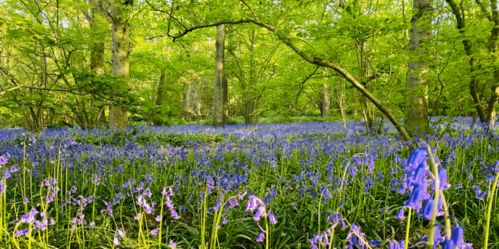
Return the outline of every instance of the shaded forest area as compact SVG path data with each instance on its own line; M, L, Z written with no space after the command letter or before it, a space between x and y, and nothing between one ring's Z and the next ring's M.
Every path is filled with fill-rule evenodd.
M232 1L80 0L0 0L0 126L21 126L34 132L52 126L78 126L85 129L103 127L125 128L130 123L161 125L209 120L215 125L238 122L252 124L265 120L285 120L297 116L307 116L325 120L362 119L372 132L381 133L383 122L389 119L404 139L428 130L428 119L433 116L473 116L476 121L487 122L490 128L494 128L499 91L499 9L497 0L407 0L271 1L236 0Z

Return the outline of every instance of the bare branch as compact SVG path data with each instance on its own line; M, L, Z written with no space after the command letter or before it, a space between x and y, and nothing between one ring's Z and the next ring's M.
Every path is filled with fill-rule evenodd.
M298 102L298 99L304 88L306 82L313 77L320 67L321 66L316 66L314 70L308 75L303 79L300 82L300 88L298 92L295 97L295 104L299 103Z
M355 78L352 74L337 64L325 59L308 55L299 48L285 35L278 31L272 26L254 19L241 19L239 20L228 20L215 22L213 23L196 26L189 28L172 37L173 41L184 36L189 33L198 29L202 29L206 28L215 27L222 24L235 24L252 23L265 29L272 33L282 42L303 59L308 62L317 66L329 68L334 70L350 83L377 107L391 122L405 141L410 141L411 137L405 129L390 111L369 91L364 87L362 83Z

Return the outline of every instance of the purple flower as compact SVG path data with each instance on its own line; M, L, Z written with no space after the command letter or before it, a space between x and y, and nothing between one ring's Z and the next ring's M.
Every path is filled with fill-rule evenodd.
M453 227L452 230L451 240L453 243L454 247L461 248L465 247L464 246L464 230L462 227L456 226L457 227Z
M222 201L217 201L217 202L213 209L214 209L215 212L218 212L220 208L222 203L220 202Z
M146 188L142 194L142 195L148 197L149 199L152 195L152 193L149 188Z
M261 217L265 215L265 207L262 205L258 207L257 210L254 215L253 218L255 221L259 221Z
M442 249L455 249L455 248L454 244L452 240L445 240L442 244Z
M440 224L436 223L434 227L434 244L435 246L439 244L444 241L444 239L441 234Z
M253 211L258 208L258 206L262 204L263 203L261 199L254 195L253 195L251 196L250 196L246 207L246 211Z
M398 212L396 216L396 219L400 220L404 220L405 218L404 211L405 210L401 208Z
M0 166L2 166L8 163L8 159L5 155L1 155L3 156L0 156Z
M140 211L139 213L136 213L136 215L134 217L135 220L139 221L141 216L141 215Z
M48 222L46 218L45 217L42 221L36 220L34 221L35 225L35 228L42 231L46 230L48 225Z
M438 171L439 176L440 186L440 190L446 190L450 188L450 185L447 180L447 172L443 167L439 167L439 173Z
M360 240L361 237L363 241L366 241L365 236L365 234L361 232L361 228L357 225L353 223L352 223L347 237L347 241L349 246L356 247L365 248L365 247L364 243Z
M421 206L422 202L430 197L428 193L427 192L426 186L422 186L418 185L419 186L415 186L408 200L406 200L403 204L418 211Z
M10 174L9 169L5 169L4 174L4 178L6 179L10 179L11 177L11 172Z
M483 199L487 193L487 192L481 190L479 186L475 185L473 185L472 188L475 193L475 198L479 200L483 200Z
M119 227L116 231L117 236L120 238L120 239L125 237L125 232L120 228Z
M264 236L265 236L263 232L260 232L256 239L256 242L261 243L264 241Z
M38 213L37 209L33 207L28 213L21 216L20 222L23 223L28 223L30 224L34 222L35 221L35 217Z
M10 169L11 174L12 173L15 173L19 171L19 167L15 165L12 165Z
M16 230L16 237L19 237L27 235L29 232L30 231L26 228L27 229Z
M180 218L180 217L176 211L174 210L170 210L172 219L176 220Z
M150 234L154 237L156 237L158 234L158 229L156 228L152 230L151 229Z
M391 240L390 242L389 240L388 248L391 249L403 249L404 247L404 240L399 241Z
M428 220L431 220L431 218L433 211L434 200L432 199L428 199L423 206L423 207L420 214L421 216L422 217ZM441 198L439 198L439 201L437 207L437 217L443 215L443 203Z
M168 246L169 249L176 249L177 247L176 243L174 241L170 240Z
M273 213L269 213L268 216L270 224L277 224L277 221L275 215Z
M235 198L230 198L229 201L229 205L232 209L233 208L240 205L239 204L239 203L237 199Z

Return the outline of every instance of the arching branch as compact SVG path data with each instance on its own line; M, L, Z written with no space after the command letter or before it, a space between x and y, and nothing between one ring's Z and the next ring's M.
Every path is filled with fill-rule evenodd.
M251 23L267 30L272 33L282 42L303 59L308 62L314 65L331 69L339 74L351 84L368 99L387 117L397 130L403 139L407 141L411 141L411 136L385 105L380 102L374 95L363 86L361 82L356 79L350 72L335 63L325 59L308 55L295 45L288 37L277 30L272 26L254 19L242 19L238 20L224 20L202 25L191 27L183 30L176 35L169 35L174 41L188 34L189 33L198 29L202 29L211 27L215 27L222 24L236 24Z

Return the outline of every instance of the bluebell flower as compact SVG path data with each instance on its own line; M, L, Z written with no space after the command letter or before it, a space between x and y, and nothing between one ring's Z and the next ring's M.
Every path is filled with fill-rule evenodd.
M439 167L439 173L438 171L439 178L440 190L446 190L450 188L450 184L448 183L447 176L447 172L443 167Z
M168 244L168 248L171 249L176 249L177 247L176 243L174 241L170 240Z
M27 228L25 229L16 230L16 237L20 237L25 236L29 233L29 231Z
M251 197L250 195L248 202L247 201L246 211L253 211L258 208L257 207L263 203L261 199L254 195L252 195Z
M256 239L256 242L261 243L264 241L265 235L263 232L260 232Z
M475 194L475 198L479 200L484 200L482 199L486 196L487 192L486 191L482 191L479 186L475 185L473 185L472 188Z
M464 246L464 230L462 227L456 226L452 228L452 232L451 239L450 239L453 243L454 247L461 248L465 247Z
M430 196L427 192L426 186L422 185L417 185L419 186L415 186L408 200L406 200L403 204L415 210L419 210L421 206L423 201L429 198Z
M1 155L0 158L0 167L6 165L8 163L8 159L7 156L3 155Z
M404 240L398 241L394 240L390 240L388 246L389 249L404 249L404 244L405 246Z
M151 230L150 233L153 237L157 237L158 235L158 228L155 228Z
M268 216L270 224L277 224L277 220L274 214L273 213L269 213Z
M396 219L400 220L404 220L405 219L404 210L402 207L397 213L396 218Z

